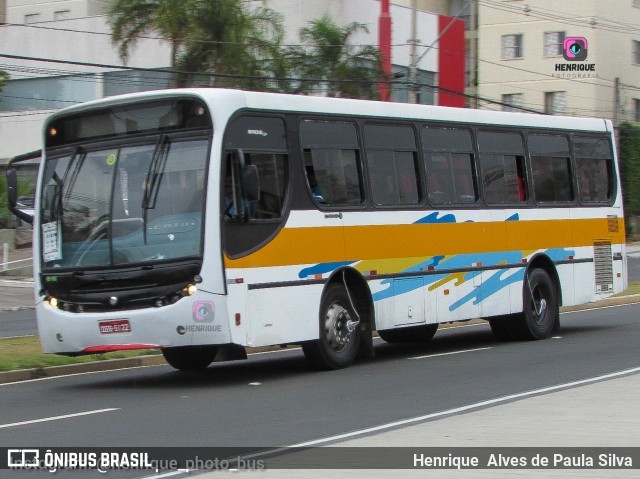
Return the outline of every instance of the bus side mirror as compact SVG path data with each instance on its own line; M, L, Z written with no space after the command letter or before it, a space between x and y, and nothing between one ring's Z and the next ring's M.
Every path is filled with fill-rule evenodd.
M242 179L243 185L243 190L246 196L246 200L251 202L260 200L260 190L259 177L258 170L256 165L245 165L243 169Z
M15 215L16 217L29 224L33 224L33 210L27 207L21 208L23 205L18 205L18 185L17 172L15 168L9 168L6 172L7 187L8 207L9 211Z

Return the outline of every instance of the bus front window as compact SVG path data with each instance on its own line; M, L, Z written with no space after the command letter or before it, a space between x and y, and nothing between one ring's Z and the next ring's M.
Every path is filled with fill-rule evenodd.
M201 232L203 217L205 170L209 141L204 139L187 141L157 141L136 146L105 149L50 159L46 166L41 209L43 224L43 260L46 268L106 267L198 256L201 252Z

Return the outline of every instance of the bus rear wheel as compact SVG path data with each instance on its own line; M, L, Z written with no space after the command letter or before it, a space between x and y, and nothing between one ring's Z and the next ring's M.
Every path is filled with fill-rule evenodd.
M216 355L218 347L214 346L185 346L183 347L177 347L163 348L162 353L167 363L177 370L186 371L194 371L206 369L213 361Z
M348 367L354 360L359 349L361 333L358 316L354 310L349 294L341 284L332 284L327 287L320 305L319 332L319 340L306 342L302 346L306 359L315 367L321 369L338 369Z
M558 327L559 319L559 303L554 283L547 272L540 268L535 268L526 274L523 289L523 311L512 324L514 328L513 331L519 339L528 340L548 339Z
M434 324L431 324L393 329L377 331L379 336L387 343L422 343L430 341L435 334L438 328L438 323Z

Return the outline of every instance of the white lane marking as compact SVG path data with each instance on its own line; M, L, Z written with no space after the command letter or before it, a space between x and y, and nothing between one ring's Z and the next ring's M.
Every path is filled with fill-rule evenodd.
M472 352L485 350L492 349L492 347L482 347L484 348L480 348L464 350L450 352L442 353L412 357L406 358L409 359L424 359L450 355Z
M487 400L452 409L384 424L377 426L328 437L291 445L283 448L276 449L277 452L284 451L292 447L303 447L314 446L331 442L353 438L357 436L378 432L397 427L414 424L465 412L475 409L496 405L561 390L590 384L623 376L640 373L640 367L630 369L598 376L582 380L546 387L524 392ZM272 453L275 451L270 451L262 454Z
M618 305L600 306L572 311L561 312L560 314L562 315L567 314L572 314L589 311L598 311L596 310L615 308L627 306L631 306L640 304L640 302L633 302L629 303L626 303Z
M108 408L104 409L82 412L44 418L13 423L5 424L1 424L0 428L6 428L19 426L39 423L58 420L82 416L114 411L121 409L119 408Z

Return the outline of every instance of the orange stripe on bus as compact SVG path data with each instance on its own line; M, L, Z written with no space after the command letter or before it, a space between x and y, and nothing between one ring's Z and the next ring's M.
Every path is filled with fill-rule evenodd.
M232 268L266 267L346 261L383 260L405 258L408 264L416 264L411 258L422 258L437 255L453 255L480 252L490 252L545 249L550 248L592 246L595 240L609 240L613 244L624 243L624 219L618 218L618 231L611 232L611 222L607 219L551 220L517 221L486 223L454 223L332 227L285 228L265 246L252 254L233 260L225 257L225 267ZM381 262L380 273L386 269Z

